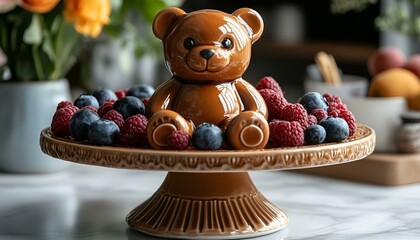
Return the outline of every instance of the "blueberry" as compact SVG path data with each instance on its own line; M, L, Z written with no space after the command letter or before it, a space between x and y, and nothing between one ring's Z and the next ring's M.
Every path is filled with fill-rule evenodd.
M152 86L145 84L140 84L129 88L129 89L126 95L129 96L134 96L140 99L149 98L151 97L155 90Z
M93 144L98 145L112 145L116 143L119 135L120 131L119 127L112 121L111 120L99 119L91 124L88 131L88 141Z
M88 138L88 131L91 124L96 121L100 119L99 115L95 112L92 111L88 109L80 109L80 110L73 114L73 115L70 120L70 133L75 139L80 141L87 140Z
M326 137L326 131L324 127L320 125L316 124L310 126L305 130L304 135L305 142L309 145L313 145L323 143Z
M143 103L139 98L132 96L127 96L125 97L117 100L114 104L114 109L117 111L126 119L133 115L140 114L144 115L145 111L145 107Z
M307 111L309 113L313 113L311 112L315 109L322 109L326 111L328 108L328 104L324 97L319 93L317 92L309 92L305 94L299 99L299 103L303 105Z
M349 127L347 123L344 119L340 118L332 117L327 117L327 118L320 121L319 124L320 125L324 127L326 131L326 135L325 142L332 142L341 141L347 139L349 136Z
M118 98L115 93L111 90L110 89L106 89L100 88L101 89L96 89L92 94L98 101L99 102L99 106L102 106L105 101L108 100L117 100Z
M192 141L193 145L197 147L198 149L209 150L213 150L221 148L223 141L223 134L221 129L217 126L213 124L209 123L203 123L197 127L193 133L192 137Z
M75 100L74 105L80 109L86 106L91 106L97 109L99 108L99 103L97 99L94 96L90 94L82 94Z

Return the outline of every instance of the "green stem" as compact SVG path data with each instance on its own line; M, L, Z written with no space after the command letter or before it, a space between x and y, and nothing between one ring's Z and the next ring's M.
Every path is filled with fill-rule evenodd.
M63 19L60 19L60 21L56 37L55 39L54 50L56 58L54 62L54 69L50 77L52 79L59 78L62 71L62 61L63 61L61 52L62 50L62 46L64 29L64 24L65 24Z
M16 26L14 27L13 28L11 34L11 50L14 52L16 50L17 38L17 31L18 27Z
M56 36L55 49L56 60L54 66L54 70L51 74L51 79L57 79L61 77L68 69L73 63L75 59L74 58L76 54L77 45L80 39L80 35L73 30L71 25L70 27L66 22L62 20L58 31Z
M45 74L44 74L40 58L38 50L39 46L35 45L32 45L32 52L34 63L35 68L38 80L45 80Z
M0 46L5 51L7 51L8 47L7 40L7 26L6 26L2 24L1 26L0 24L1 28L1 40L2 42Z
M419 31L417 23L418 18L417 11L419 10L418 7L418 1L414 0L411 1L412 8L412 12L411 23L413 26L413 37L418 37Z

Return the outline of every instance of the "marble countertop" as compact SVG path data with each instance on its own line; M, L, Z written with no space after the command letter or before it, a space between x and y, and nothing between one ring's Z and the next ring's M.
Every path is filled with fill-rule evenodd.
M0 173L0 240L41 239L113 239L159 239L130 230L124 220L128 212L152 195L164 179L166 172L115 169L75 164L71 164L68 169L57 173L48 174L26 175ZM389 239L420 239L420 184L395 187L386 187L349 182L283 171L267 171L265 172L251 172L250 175L258 189L270 200L289 215L289 224L287 228L276 233L255 239L273 240L286 239L356 239L360 240Z

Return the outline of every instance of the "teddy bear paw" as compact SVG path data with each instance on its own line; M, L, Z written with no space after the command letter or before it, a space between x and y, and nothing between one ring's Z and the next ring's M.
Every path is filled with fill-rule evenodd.
M150 145L153 149L164 149L168 147L167 140L168 136L174 131L181 130L186 132L191 135L193 130L191 123L187 122L182 116L175 112L170 110L163 110L156 113L149 119L147 127L147 138Z
M235 149L240 149L244 150L249 149L259 149L264 148L268 141L269 137L269 129L267 121L261 114L251 111L245 111L240 114L233 119L230 123L227 129L227 136L230 146Z

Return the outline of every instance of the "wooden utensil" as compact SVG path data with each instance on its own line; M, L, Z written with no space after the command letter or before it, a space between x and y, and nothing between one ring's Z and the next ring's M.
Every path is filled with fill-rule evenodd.
M322 51L321 51L317 53L315 57L315 61L324 80L326 82L330 84L339 84L341 83L341 79L336 62L333 56Z

